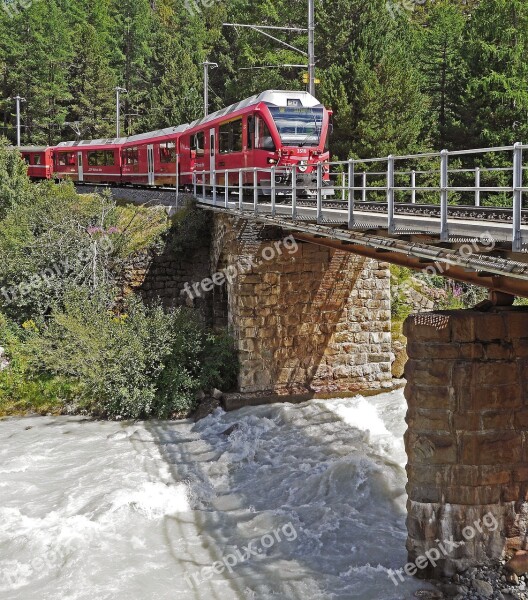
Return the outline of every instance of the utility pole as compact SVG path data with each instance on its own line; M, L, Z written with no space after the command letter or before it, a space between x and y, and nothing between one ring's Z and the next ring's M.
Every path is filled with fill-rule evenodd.
M308 0L308 63L309 85L309 93L313 96L315 96L315 11L314 0Z
M206 60L203 64L204 70L204 117L208 116L209 112L209 67L218 68L218 63L210 62Z
M21 103L27 100L19 95L15 97L11 98L11 99L16 101L16 118L17 140L17 147L21 147Z
M120 87L116 87L115 89L116 93L116 137L120 139L120 94L123 93L128 93L128 91L124 88Z

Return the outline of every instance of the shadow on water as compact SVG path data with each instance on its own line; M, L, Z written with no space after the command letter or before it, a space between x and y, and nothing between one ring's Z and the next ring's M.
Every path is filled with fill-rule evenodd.
M189 422L151 422L144 424L176 484L185 482L189 489L191 510L166 519L165 536L181 578L192 582L192 575L244 547L253 539L257 540L280 529L281 542L275 541L269 549L233 567L233 573L226 573L187 588L185 598L200 600L262 599L307 600L331 599L396 600L413 598L410 587L397 589L389 581L385 568L399 569L406 563L404 512L405 471L391 456L391 434L373 440L363 428L350 425L322 402L311 402L294 407L287 404L244 409L231 413L218 412L197 424ZM287 537L281 527L292 525L297 537ZM137 451L145 451L146 440L136 440Z

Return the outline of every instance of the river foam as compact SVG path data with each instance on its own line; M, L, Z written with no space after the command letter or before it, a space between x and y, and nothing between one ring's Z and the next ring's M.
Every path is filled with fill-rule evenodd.
M388 569L399 569L406 563L404 418L405 404L401 391L369 398L356 398L247 408L227 414L220 410L196 425L192 422L104 423L72 417L9 419L0 422L0 598L4 600L177 600L286 599L313 600L400 600L412 598L414 590L425 587L410 579L396 588L387 576ZM219 573L205 569L216 562Z

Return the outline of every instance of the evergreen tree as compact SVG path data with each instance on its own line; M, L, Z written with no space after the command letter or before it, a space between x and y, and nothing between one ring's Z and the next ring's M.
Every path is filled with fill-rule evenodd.
M527 139L528 129L527 111L528 107L528 63L526 59L528 52L528 2L524 0L482 0L473 15L469 25L467 49L467 59L470 76L468 90L466 120L471 140L471 145L478 146L510 144Z

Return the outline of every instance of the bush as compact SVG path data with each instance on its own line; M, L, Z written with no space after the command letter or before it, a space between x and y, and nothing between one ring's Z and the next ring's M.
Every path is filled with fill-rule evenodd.
M75 400L79 391L77 382L71 379L46 373L37 373L31 368L29 350L25 343L31 335L30 331L34 325L30 322L26 323L24 328L17 325L0 313L0 345L5 348L10 362L9 368L0 371L0 417L32 413L47 414L59 414L63 412L66 406Z
M20 322L48 313L52 304L59 304L66 289L74 285L94 290L101 285L117 284L137 251L154 245L170 224L163 208L119 207L106 195L78 195L71 183L62 184L44 183L32 187L31 198L6 211L5 217L0 220L0 306L5 314Z
M215 385L223 387L232 383L236 369L232 342L222 336L218 345L216 337L206 332L189 310L175 309L167 313L159 306L146 306L138 297L128 297L122 313L116 315L112 310L113 291L108 289L92 294L82 289L76 288L67 292L64 298L64 307L52 312L51 317L37 324L27 343L31 348L34 368L41 373L48 373L79 381L83 407L101 416L118 416L130 418L166 418L185 415L194 408L196 392L201 388Z

